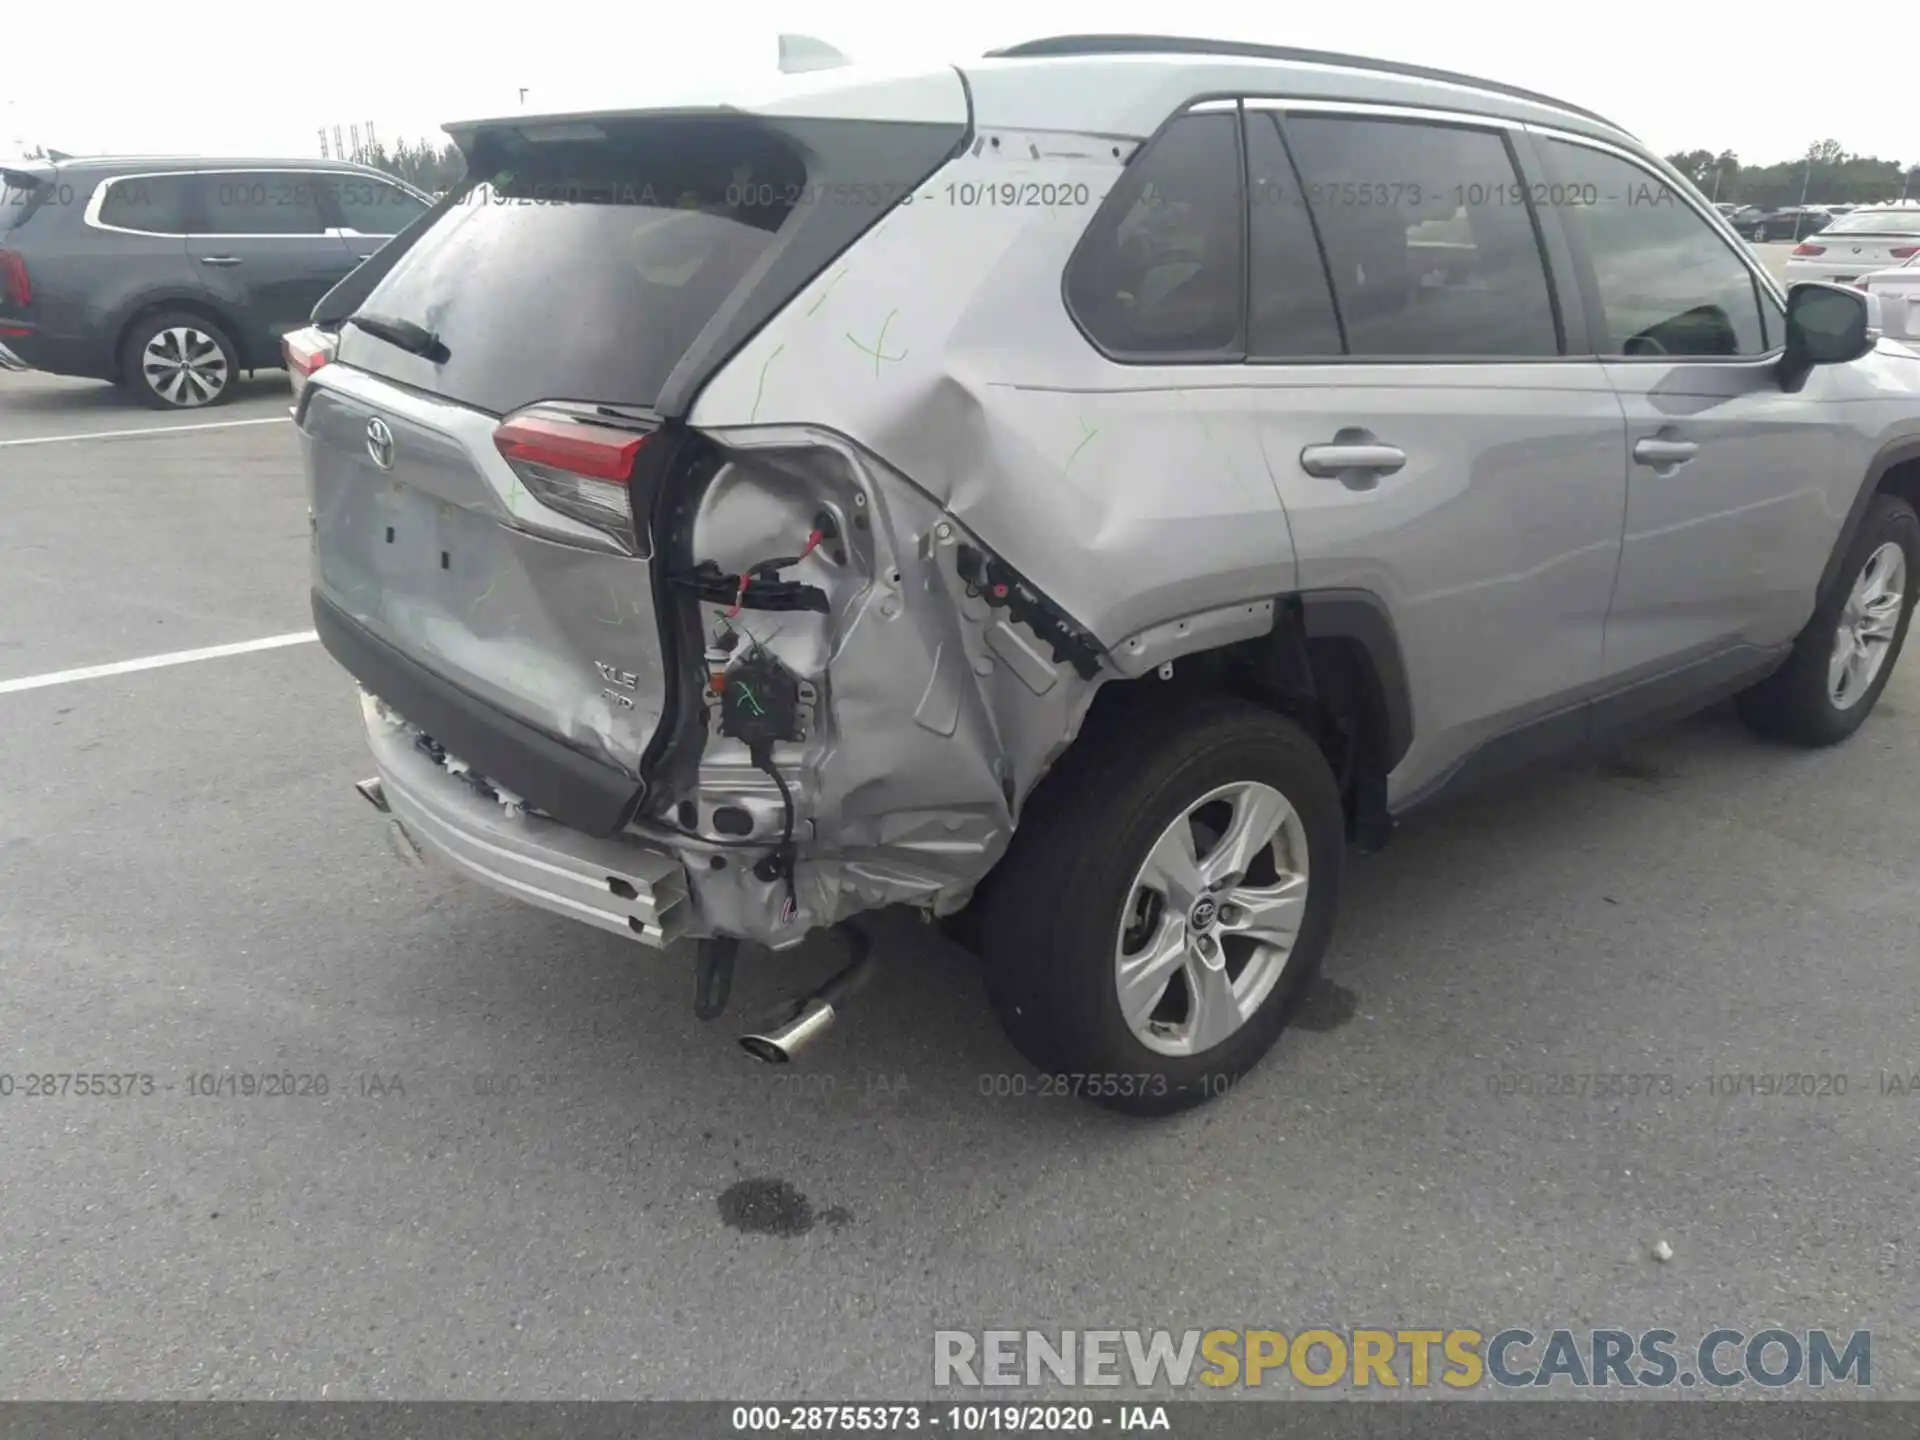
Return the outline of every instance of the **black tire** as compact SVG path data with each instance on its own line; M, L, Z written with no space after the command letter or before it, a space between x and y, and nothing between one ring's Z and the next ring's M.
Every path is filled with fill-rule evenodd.
M235 345L221 326L203 316L192 312L166 312L142 318L128 331L120 356L120 384L132 395L151 408L171 411L208 408L230 400L241 368ZM193 362L174 385L166 377L175 372L152 370L147 363L147 349L157 341L165 348L169 337L201 337L187 342L187 355ZM167 353L179 354L177 343Z
M1809 748L1831 746L1851 736L1870 714L1896 666L1912 616L1920 567L1920 520L1906 502L1892 495L1876 494L1840 566L1829 594L1823 595L1784 664L1776 672L1738 697L1738 709L1747 724L1762 736ZM1900 546L1905 559L1904 594L1887 655L1870 684L1844 705L1836 701L1828 683L1837 634L1845 618L1850 597L1870 558L1889 542Z
M1225 696L1206 696L1126 714L1119 722L1089 727L1035 794L982 902L980 952L992 1006L1015 1047L1037 1068L1093 1102L1133 1115L1163 1115L1185 1110L1225 1091L1275 1044L1332 937L1345 844L1343 809L1336 781L1316 744L1298 725L1274 713ZM1175 819L1220 786L1250 781L1269 785L1289 801L1304 833L1309 887L1293 949L1265 1001L1219 1044L1195 1054L1174 1057L1154 1050L1133 1033L1122 1012L1116 978L1116 951L1144 857Z

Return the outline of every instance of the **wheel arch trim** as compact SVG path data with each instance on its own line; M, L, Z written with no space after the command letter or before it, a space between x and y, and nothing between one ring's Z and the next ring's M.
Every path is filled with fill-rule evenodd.
M1847 552L1864 521L1868 509L1875 495L1880 493L1886 475L1900 465L1920 461L1920 436L1906 436L1884 445L1875 455L1834 541L1816 591L1816 606L1831 593Z
M1372 592L1354 587L1300 592L1297 596L1306 640L1344 640L1355 643L1367 654L1377 686L1383 728L1381 766L1383 773L1395 769L1412 745L1414 721L1410 684L1397 631L1385 602Z
M203 292L184 288L166 288L143 292L121 303L116 309L110 328L113 337L113 360L117 367L134 326L146 316L174 308L196 313L222 329L244 368L247 360L242 336L236 332L236 321L226 308Z

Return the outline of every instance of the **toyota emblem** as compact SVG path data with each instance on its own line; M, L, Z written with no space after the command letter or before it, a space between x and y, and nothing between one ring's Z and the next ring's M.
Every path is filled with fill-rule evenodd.
M377 467L383 470L391 470L394 458L394 438L391 431L384 421L377 417L367 421L365 442L367 453Z

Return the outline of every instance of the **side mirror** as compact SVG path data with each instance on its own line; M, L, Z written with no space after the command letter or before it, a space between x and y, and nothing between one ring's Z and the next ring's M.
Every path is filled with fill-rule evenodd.
M1870 353L1881 333L1878 298L1849 287L1817 282L1805 282L1791 287L1787 302L1785 348L1780 372L1783 389L1797 391L1815 366L1848 363Z

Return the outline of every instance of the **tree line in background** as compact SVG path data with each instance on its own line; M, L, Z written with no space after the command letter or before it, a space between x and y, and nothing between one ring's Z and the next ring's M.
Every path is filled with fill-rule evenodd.
M1802 156L1768 165L1744 165L1733 151L1690 150L1665 157L1713 200L1769 208L1799 204L1865 204L1920 197L1920 166L1902 165L1899 161L1849 153L1837 140L1827 139L1811 144Z
M362 145L349 159L379 169L431 194L450 189L463 178L465 170L464 157L451 142L438 147L429 141L408 142L402 139L390 151L383 141Z

